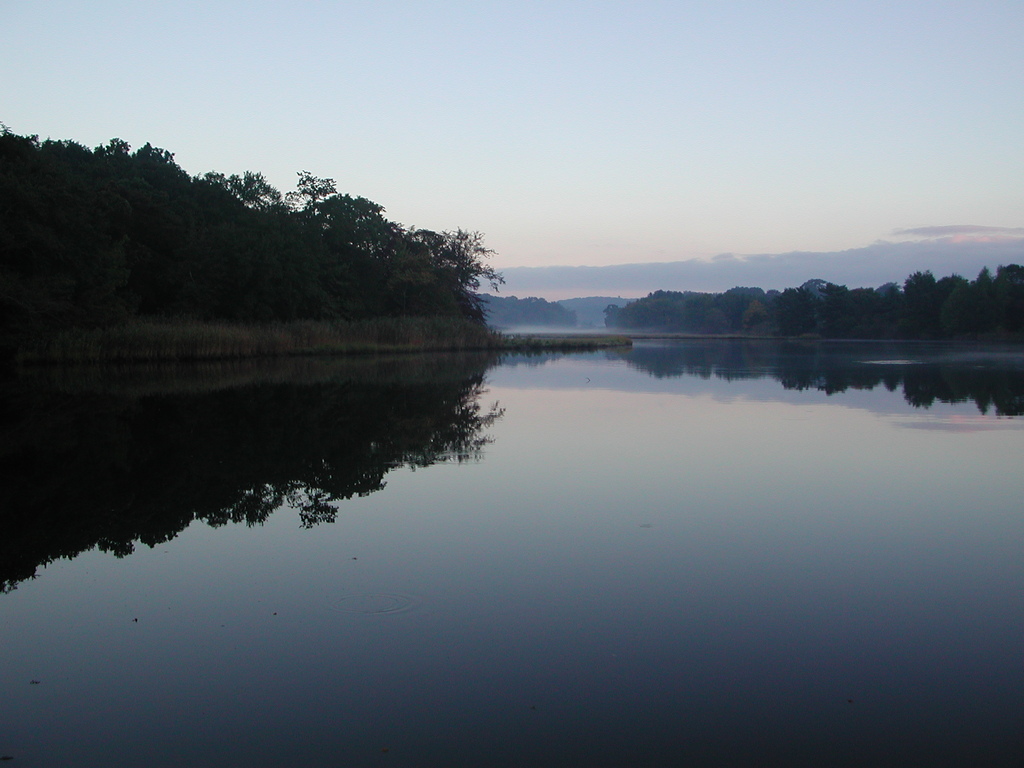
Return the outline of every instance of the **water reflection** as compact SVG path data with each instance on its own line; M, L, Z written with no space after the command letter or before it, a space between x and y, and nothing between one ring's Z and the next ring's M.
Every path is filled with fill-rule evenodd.
M772 377L789 390L817 390L830 394L881 387L893 392L900 388L907 403L918 408L931 406L937 402L949 403L974 402L981 413L1008 416L1024 415L1024 352L1003 347L968 347L952 344L847 343L809 342L689 341L683 343L639 344L624 356L627 365L658 378L691 376L732 381Z
M782 765L799 766L1020 765L1024 673L1018 659L1024 630L1020 456L1024 450L1024 421L977 413L986 392L1017 391L1019 363L994 357L956 362L936 346L679 344L642 343L631 352L491 360L461 357L201 368L166 378L164 372L49 371L7 387L1 413L5 499L0 557L9 584L30 576L39 563L95 545L136 554L119 560L94 551L59 563L0 599L0 753L27 765L468 766ZM192 525L167 547L137 546L170 538L191 520L260 522L278 497L284 506L258 527ZM327 507L343 524L301 528L319 519L311 500L365 494ZM903 390L971 399L926 410L908 403ZM933 431L953 419L999 428ZM410 472L408 466L461 460L470 464Z
M304 528L336 520L338 501L382 490L386 473L399 466L423 467L439 462L476 460L489 440L485 431L503 412L480 402L486 372L496 361L489 355L432 355L343 361L301 360L207 364L182 367L43 369L4 383L0 412L0 476L5 492L0 549L0 589L9 590L44 564L97 547L122 557L141 543L152 546L171 539L196 519L217 527L231 522L258 525L283 504L295 509ZM661 380L685 378L731 382L772 379L793 392L812 390L831 395L852 390L901 390L905 402L918 409L941 403L973 402L981 413L1015 417L1024 413L1024 356L1012 350L939 344L690 341L638 343L632 350L602 352L583 357L600 358ZM504 370L525 367L533 378L556 357L542 355L506 357Z
M399 466L423 467L439 462L476 460L489 439L484 432L501 414L499 407L481 405L484 375L490 356L435 356L327 362L313 360L125 370L95 368L43 370L4 385L0 418L0 481L5 492L0 551L0 588L6 591L35 574L40 565L96 547L122 557L132 552L138 542L151 546L171 539L196 519L216 527L230 522L258 525L285 503L296 510L302 527L335 521L338 501L381 490L388 472Z

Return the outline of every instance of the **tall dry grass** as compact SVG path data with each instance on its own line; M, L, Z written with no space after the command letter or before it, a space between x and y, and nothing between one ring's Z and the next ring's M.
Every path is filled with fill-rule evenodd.
M395 351L497 349L504 345L503 337L482 326L459 318L429 317L425 318L380 318L356 322L302 321L264 325L245 325L222 322L178 321L138 321L118 326L95 329L70 329L27 345L17 352L17 360L23 363L140 362L230 359L318 354L348 354Z

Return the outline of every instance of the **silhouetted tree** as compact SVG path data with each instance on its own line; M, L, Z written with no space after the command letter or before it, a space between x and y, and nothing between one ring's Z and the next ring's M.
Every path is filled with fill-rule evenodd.
M816 327L816 314L818 301L806 287L787 288L775 299L772 305L775 322L781 335L794 336L812 332Z
M296 190L283 197L259 172L229 175L213 172L193 178L177 165L171 152L148 144L133 152L128 143L116 138L92 150L72 142L20 137L3 127L0 131L0 346L12 347L29 338L71 327L119 323L135 315L265 322L306 318L358 319L382 315L457 315L484 322L477 291L483 281L496 290L503 278L485 262L491 254L479 232L410 230L386 219L383 207L364 198L337 194L334 180L300 171Z

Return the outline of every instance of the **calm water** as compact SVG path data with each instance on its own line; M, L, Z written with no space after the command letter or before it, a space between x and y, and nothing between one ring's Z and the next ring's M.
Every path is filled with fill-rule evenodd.
M5 490L0 543L0 754L17 766L317 766L1020 765L1024 759L1024 354L935 346L642 343L630 351L493 360L469 356L122 371L44 371L3 385L0 466Z

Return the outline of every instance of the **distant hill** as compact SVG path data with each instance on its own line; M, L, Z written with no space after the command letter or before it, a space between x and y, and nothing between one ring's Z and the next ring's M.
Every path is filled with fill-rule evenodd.
M486 314L488 325L494 328L505 329L528 327L557 328L574 328L577 324L577 316L573 311L557 302L550 302L542 298L533 297L519 298L515 296L498 296L481 293L478 297Z
M605 309L610 305L621 307L634 299L617 296L595 296L552 301L537 297L498 296L489 294L479 294L480 299L487 313L487 321L490 326L500 329L525 328L605 328Z
M624 306L633 299L624 298L620 296L613 297L603 296L593 296L588 297L559 300L557 303L575 313L578 326L603 328L605 324L605 316L604 311L609 305Z

